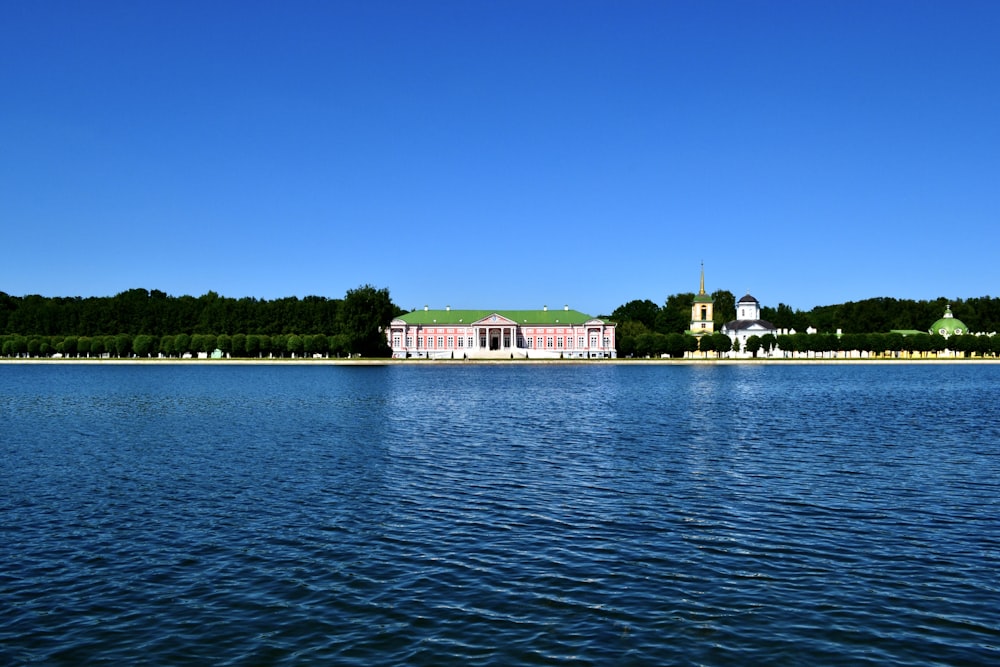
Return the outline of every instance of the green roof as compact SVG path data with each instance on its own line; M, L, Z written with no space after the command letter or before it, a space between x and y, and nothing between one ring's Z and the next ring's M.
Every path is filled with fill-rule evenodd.
M398 317L397 319L411 325L444 324L467 324L481 320L495 313L500 316L521 324L581 324L597 318L578 311L570 310L445 310L433 309L435 310L416 310Z
M961 335L968 332L968 329L962 321L954 318L949 305L946 309L944 317L936 321L930 328L929 333L935 334L935 333L943 335L947 337L954 335Z
M714 301L711 295L705 294L699 294L694 297L693 302L696 303L713 303Z

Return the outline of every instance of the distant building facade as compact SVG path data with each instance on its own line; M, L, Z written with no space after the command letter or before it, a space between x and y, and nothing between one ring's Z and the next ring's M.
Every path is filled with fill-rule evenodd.
M760 337L769 334L777 336L780 332L771 322L761 319L760 314L761 309L759 301L748 293L739 300L736 305L737 319L724 324L721 331L731 339L735 345L738 341L741 350L745 350L747 341L752 335Z
M392 320L387 331L388 342L394 358L473 359L495 358L499 359L616 358L615 324L571 309L567 306L560 310L479 310L425 309L410 312Z

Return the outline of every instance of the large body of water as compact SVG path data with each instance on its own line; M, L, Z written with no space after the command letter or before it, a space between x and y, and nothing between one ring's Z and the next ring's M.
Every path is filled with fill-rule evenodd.
M275 365L0 365L0 664L381 665L737 665L1000 665L1000 365L595 365L395 365L366 367Z

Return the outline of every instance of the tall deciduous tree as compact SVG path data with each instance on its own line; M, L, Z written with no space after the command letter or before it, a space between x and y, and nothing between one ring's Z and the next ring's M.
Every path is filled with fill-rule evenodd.
M716 330L720 330L725 323L732 321L736 319L736 301L733 293L728 290L723 290L719 289L712 293L712 297L714 301L713 314L713 319Z
M391 353L385 332L393 317L398 314L398 310L391 300L388 289L377 289L370 285L365 285L347 292L338 313L342 332L348 336L348 349L350 353L370 357L386 357Z
M694 293L680 293L668 297L657 318L655 330L661 333L681 333L690 329L691 319L691 309L694 298Z
M647 330L652 331L655 329L657 317L661 309L653 302L647 299L645 300L634 300L620 306L613 311L610 319L622 324L626 322L639 322L644 325Z

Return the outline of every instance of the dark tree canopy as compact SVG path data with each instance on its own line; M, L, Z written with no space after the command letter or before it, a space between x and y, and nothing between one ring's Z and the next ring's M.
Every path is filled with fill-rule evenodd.
M634 300L620 306L612 312L610 319L619 322L638 322L644 325L646 329L651 331L655 330L657 318L661 309L653 302L647 299L645 300Z
M282 356L320 353L376 355L388 354L383 332L398 311L386 290L367 285L348 292L343 300L319 296L289 297L272 300L226 298L211 290L200 297L185 296L173 297L159 290L131 289L111 297L44 297L36 295L14 297L0 291L0 352L8 355L29 353L42 354L47 344L53 353L72 355L182 355L186 353L209 353L217 348L235 356Z
M388 289L377 289L368 284L353 290L348 290L340 309L340 327L348 337L347 343L349 353L375 357L389 356L391 352L389 348L385 331L391 321L399 312L390 299Z

